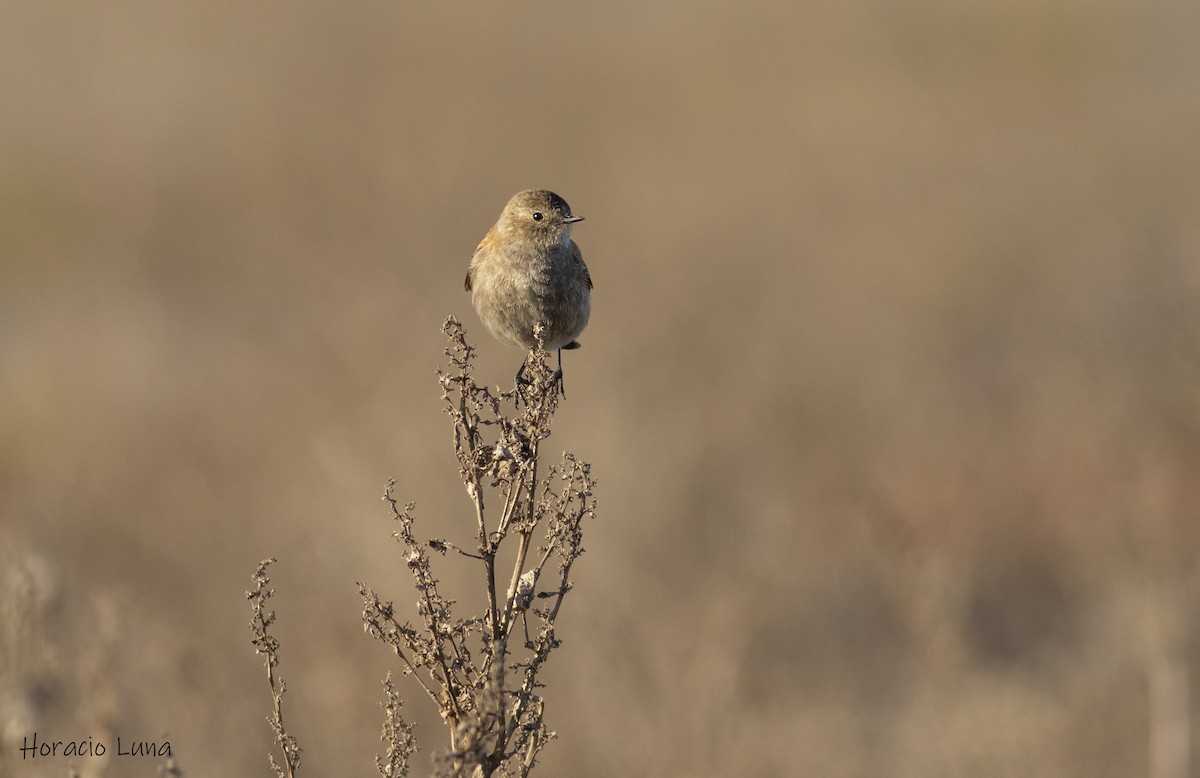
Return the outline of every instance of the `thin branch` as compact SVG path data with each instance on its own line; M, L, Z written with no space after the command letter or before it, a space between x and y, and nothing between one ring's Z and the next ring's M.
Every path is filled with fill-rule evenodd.
M252 619L250 623L256 653L263 655L273 703L273 714L268 719L275 736L275 742L282 752L284 767L276 762L273 754L269 754L269 763L278 778L294 778L300 763L301 750L296 739L287 732L284 724L282 700L287 687L282 678L277 676L275 669L279 662L279 641L268 631L275 621L276 613L266 610L269 600L275 591L269 588L270 580L266 573L268 567L275 562L276 558L270 558L261 562L252 577L255 588L246 594L252 605Z
M405 546L404 561L416 587L421 625L400 624L390 603L382 603L372 590L360 584L365 630L388 645L440 711L449 733L450 750L435 759L437 774L456 778L528 775L542 749L554 736L544 722L546 706L540 694L540 672L559 643L554 624L570 584L569 574L582 549L580 523L595 513L588 467L569 454L549 469L541 467L542 442L550 435L550 424L560 399L556 377L540 344L530 355L513 391L493 391L476 383L473 374L474 348L467 343L462 325L452 318L446 322L448 366L438 373L462 480L471 503L475 553L444 537L422 542L416 538L412 503L402 506L392 497L394 482L389 482L385 497L399 526L394 536ZM432 571L429 549L445 557L451 550L482 574L484 593L477 616L462 620L452 618L452 602L441 595ZM383 775L403 775L399 756L412 732L398 725L399 698L389 681L385 682L385 741L401 744L376 762ZM508 589L503 595L497 584L496 564L502 549L513 555ZM559 561L553 588L539 590L552 558ZM524 642L510 643L518 619L525 625ZM551 599L545 610L533 605ZM532 638L530 620L538 626Z

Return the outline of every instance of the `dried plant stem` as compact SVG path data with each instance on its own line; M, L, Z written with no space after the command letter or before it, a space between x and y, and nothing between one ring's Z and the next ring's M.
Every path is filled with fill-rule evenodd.
M399 528L393 535L405 546L404 558L416 588L420 630L397 620L391 603L382 602L372 590L361 584L366 632L392 647L406 675L412 675L438 707L449 733L450 749L438 759L438 776L527 775L553 733L545 726L539 672L560 642L553 626L571 583L568 577L574 561L583 553L581 524L595 512L589 467L568 454L542 478L541 450L560 397L558 381L541 346L528 357L513 392L494 392L477 384L473 376L474 349L466 341L462 325L450 318L444 328L449 338L449 370L439 372L461 477L474 513L475 554L444 538L418 542L413 529L413 504L400 506L392 495L394 482L384 492ZM429 548L443 555L450 549L477 566L484 590L479 615L457 620L453 615L454 602L442 596L432 571ZM386 705L385 737L390 743L388 760L376 759L397 775L398 757L416 750L400 723L398 699ZM498 590L497 561L505 548L514 549L507 591ZM539 591L553 559L559 560L553 585ZM512 638L518 621L525 625L525 639L519 643ZM550 609L535 607L536 601L552 599ZM494 490L495 501L487 500L487 490ZM389 702L395 691L388 685Z
M460 323L450 318L443 327L449 339L450 370L438 374L453 425L455 452L475 516L476 553L446 539L419 540L414 530L414 503L400 504L393 495L395 482L389 481L384 496L397 527L392 536L404 547L403 558L416 590L420 628L397 619L394 606L360 582L365 632L388 645L400 661L402 674L412 677L438 709L448 730L450 748L435 760L438 776L482 778L529 775L545 745L556 735L545 725L539 672L560 643L554 626L567 592L571 590L570 570L582 552L582 524L596 513L590 466L568 453L539 480L541 448L560 398L558 376L550 369L538 330L538 347L525 362L513 392L494 392L474 382L471 362L475 354ZM271 753L268 759L277 778L295 778L302 750L284 726L283 699L287 686L277 672L279 642L270 632L276 614L267 607L273 592L266 572L274 558L261 562L253 577L251 630L256 651L263 654L273 703L270 723L283 758L282 767ZM430 549L444 556L450 549L481 567L485 596L481 614L462 619L453 617L455 602L443 596L431 564ZM408 776L410 758L417 750L412 727L401 715L402 702L389 674L384 681L382 740L388 744L385 755L374 758L378 772L386 778ZM497 588L497 558L516 541L508 587L502 598ZM499 516L489 517L485 494L495 489ZM518 620L524 627L524 641L512 641ZM538 600L553 600L549 608L534 607ZM557 558L557 576L547 568ZM548 577L554 584L538 589Z
M252 578L255 588L246 594L252 605L252 617L250 628L254 636L252 643L258 653L263 655L273 702L272 716L268 719L275 736L275 742L282 752L284 765L280 766L275 760L274 755L269 755L269 763L278 778L294 778L300 763L301 750L296 739L287 732L284 724L282 703L287 684L275 673L279 660L279 642L269 631L277 615L267 608L270 597L274 594L274 590L269 588L270 580L266 573L268 567L275 562L275 558L270 558L260 563Z

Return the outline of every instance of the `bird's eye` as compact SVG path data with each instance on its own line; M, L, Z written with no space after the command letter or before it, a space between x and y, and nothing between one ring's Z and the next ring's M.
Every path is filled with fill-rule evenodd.
M535 221L541 221L543 218L543 214L540 212L533 212L532 217Z

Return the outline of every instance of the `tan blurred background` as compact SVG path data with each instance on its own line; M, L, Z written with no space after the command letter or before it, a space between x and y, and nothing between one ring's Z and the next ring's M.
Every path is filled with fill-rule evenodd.
M541 774L585 776L1199 776L1200 570L1200 4L1057 0L797 3L233 2L201 3L8 2L0 11L0 562L6 606L3 775L65 775L66 761L17 762L19 735L168 737L186 775L267 775L269 693L247 632L249 573L272 554L289 721L310 776L373 775L387 650L362 634L356 580L409 604L412 596L379 494L392 476L429 534L468 539L470 520L433 374L442 361L441 320L456 313L479 343L481 378L507 383L520 356L485 336L461 284L472 249L516 189L552 187L589 219L575 231L596 283L584 350L566 355L568 395L550 442L593 462L599 502L550 672L548 720L561 737L547 749ZM417 774L444 738L415 689L403 685L424 746ZM82 761L91 775L153 776L154 760Z

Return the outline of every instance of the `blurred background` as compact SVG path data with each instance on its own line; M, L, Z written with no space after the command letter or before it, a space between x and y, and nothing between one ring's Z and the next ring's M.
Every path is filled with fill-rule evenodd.
M457 314L479 346L481 381L508 385L521 355L486 336L461 285L470 253L515 190L551 187L588 219L574 231L596 283L584 350L565 354L568 393L549 445L593 462L599 505L559 628L565 643L549 667L548 722L557 732L538 774L586 776L1200 776L1200 165L1200 4L1061 0L686 3L364 2L134 3L8 2L0 10L0 594L3 605L0 774L64 776L67 760L19 761L21 737L167 740L186 775L267 775L269 689L249 642L247 591L256 562L274 554L287 724L304 749L302 775L374 775L382 676L396 660L362 632L357 580L409 607L414 599L380 494L390 477L427 534L469 541L472 523L433 372L444 362L441 321ZM423 747L416 775L446 739L411 680L402 686ZM79 760L84 776L155 776L155 759Z

